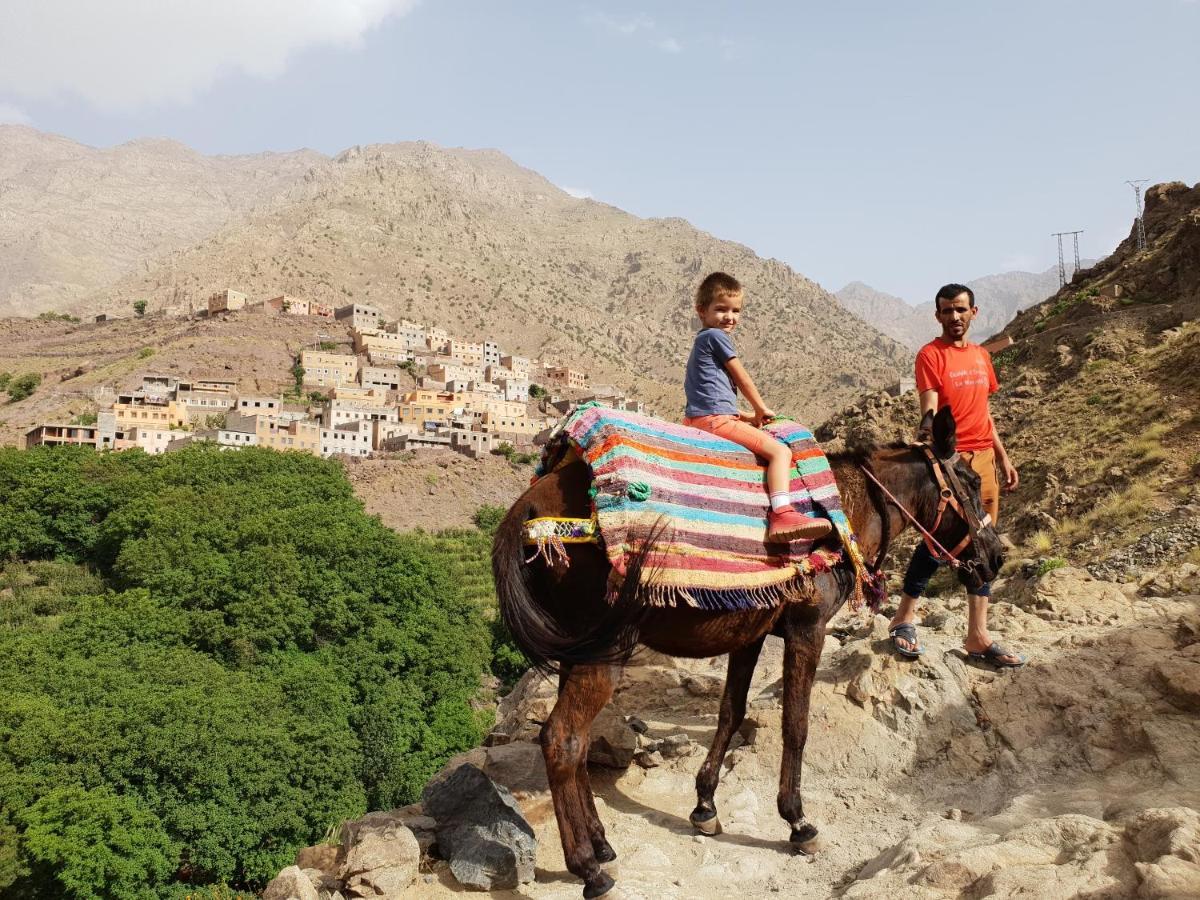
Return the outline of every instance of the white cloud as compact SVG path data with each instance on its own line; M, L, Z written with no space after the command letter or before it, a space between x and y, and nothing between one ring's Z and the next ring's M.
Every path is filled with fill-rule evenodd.
M237 71L269 79L283 73L291 56L305 48L322 45L354 47L367 32L389 18L407 13L418 0L182 0L7 0L0 9L0 91L37 100L73 94L104 110L127 111L150 104L187 101L225 74Z
M12 124L27 125L31 123L31 119L25 111L10 103L0 102L0 124Z
M647 15L641 13L622 18L617 18L601 12L588 13L584 18L585 24L628 35L633 34L640 30L652 30L655 26L655 21Z
M681 53L683 49L682 45L673 37L668 37L658 43L658 47L665 52L673 54Z
M562 190L571 196L578 199L592 199L594 194L588 189L564 186L560 186Z

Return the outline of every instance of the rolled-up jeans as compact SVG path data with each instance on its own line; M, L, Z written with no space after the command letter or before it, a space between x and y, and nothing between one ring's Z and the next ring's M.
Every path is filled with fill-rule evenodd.
M926 544L922 541L917 547L908 566L903 583L903 590L906 595L915 598L919 598L928 586L928 582L942 563L937 560L929 550ZM985 583L973 593L977 596L991 597L991 583Z

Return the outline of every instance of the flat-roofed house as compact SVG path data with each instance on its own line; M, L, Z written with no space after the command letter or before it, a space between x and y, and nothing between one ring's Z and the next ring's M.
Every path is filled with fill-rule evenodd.
M360 363L357 356L349 354L341 354L315 350L302 350L300 364L304 371L303 384L327 387L353 384L357 381Z
M243 293L228 289L216 292L209 297L207 305L208 315L212 315L241 309L246 306L247 296Z
M94 425L89 426L51 423L46 423L34 427L26 432L24 440L25 449L29 449L38 446L88 446L96 448L98 444L98 426Z

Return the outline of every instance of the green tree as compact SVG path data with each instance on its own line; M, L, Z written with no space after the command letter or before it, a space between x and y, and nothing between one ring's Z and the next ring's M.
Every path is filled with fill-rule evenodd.
M549 396L548 391L539 385L535 384L530 384L529 389L529 395L531 399L541 399Z
M42 381L41 375L36 373L28 373L11 378L8 382L7 389L10 402L15 402L25 399L30 396Z
M145 299L140 299L133 301L132 306L136 316L141 317L146 313L148 303Z

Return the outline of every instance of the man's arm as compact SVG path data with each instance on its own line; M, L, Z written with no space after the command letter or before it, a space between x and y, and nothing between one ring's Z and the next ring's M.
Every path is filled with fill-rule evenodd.
M938 408L939 394L935 388L929 390L921 391L919 395L920 409L920 414L922 418L928 413L936 414Z
M996 459L1004 479L1004 486L1007 491L1015 490L1019 483L1019 474L1011 462L1001 439L990 410L989 419L992 425L993 437L993 447Z
M754 424L761 425L765 421L775 417L775 412L767 407L756 387L753 380L738 358L734 357L727 360L724 366L738 389L755 410Z

